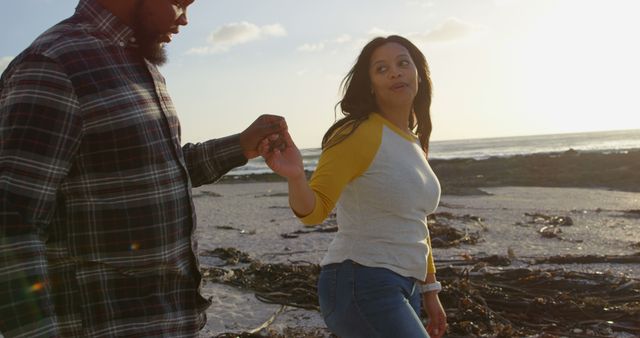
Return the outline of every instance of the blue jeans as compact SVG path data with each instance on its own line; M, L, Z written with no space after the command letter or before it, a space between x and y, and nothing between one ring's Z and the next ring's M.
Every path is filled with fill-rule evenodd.
M414 279L401 276L387 269L362 266L350 260L340 263L330 264L322 267L318 283L318 289L319 301L322 315L327 326L332 332L342 338L362 337L370 338L379 337L428 338L429 336L419 318L421 298Z

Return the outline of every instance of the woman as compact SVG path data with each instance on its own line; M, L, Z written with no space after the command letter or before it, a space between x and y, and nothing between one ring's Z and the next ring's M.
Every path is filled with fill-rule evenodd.
M440 185L426 159L431 129L430 111L431 85L427 63L423 54L408 40L400 36L376 37L364 47L356 63L342 82L344 95L339 104L345 117L335 123L325 134L322 144L323 152L309 185L306 180L300 153L287 132L284 136L286 149L269 147L275 138L264 140L260 146L260 151L270 168L288 180L290 207L305 225L321 223L337 204L338 231L323 260L318 289L321 311L328 328L342 338L353 337L441 337L446 329L446 316L437 294L441 288L436 279L426 217L436 209L440 195ZM419 318L421 297L430 319L426 330Z

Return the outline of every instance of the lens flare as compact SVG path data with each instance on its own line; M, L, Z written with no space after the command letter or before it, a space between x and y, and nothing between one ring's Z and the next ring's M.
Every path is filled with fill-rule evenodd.
M131 243L130 248L131 251L135 251L139 249L140 249L140 243L136 242L132 242L134 243Z

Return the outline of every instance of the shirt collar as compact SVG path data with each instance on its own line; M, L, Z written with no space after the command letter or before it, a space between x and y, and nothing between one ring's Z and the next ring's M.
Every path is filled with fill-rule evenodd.
M109 41L113 44L122 47L132 46L137 47L133 29L125 24L118 18L109 11L101 6L96 0L81 0L76 9L75 15L83 18L91 26L90 30L95 34Z

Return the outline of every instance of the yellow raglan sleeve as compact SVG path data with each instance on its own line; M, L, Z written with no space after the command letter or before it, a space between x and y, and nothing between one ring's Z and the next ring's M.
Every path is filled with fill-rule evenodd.
M369 118L358 126L355 132L339 143L323 151L309 185L314 192L316 201L314 209L310 214L300 218L303 223L307 225L320 224L334 208L343 190L347 184L365 172L373 160L380 146L382 139L382 124L375 119Z
M431 237L430 234L427 238L429 250L427 260L427 273L431 273L435 274L436 272L435 261L434 263L433 252L431 242Z

